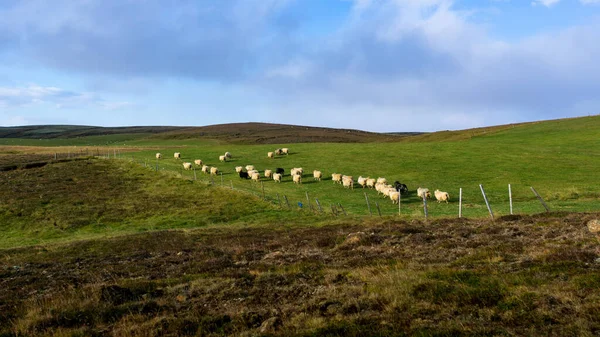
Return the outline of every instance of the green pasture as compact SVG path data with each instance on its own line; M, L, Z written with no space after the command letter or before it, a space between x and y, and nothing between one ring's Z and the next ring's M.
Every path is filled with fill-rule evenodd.
M212 178L217 185L251 192L262 196L262 184L239 178L234 170L235 166L253 165L263 173L264 169L284 168L286 174L281 184L263 178L265 197L278 205L277 195L286 196L293 207L298 207L298 201L307 206L306 192L313 207L317 198L327 212L331 212L331 205L340 203L351 214L369 214L365 199L365 192L372 203L372 212L376 215L375 201L379 204L383 215L398 215L398 206L378 196L376 191L361 188L356 184L353 191L331 182L331 173L341 173L354 176L385 177L390 182L398 180L408 185L411 194L402 198L401 213L407 217L423 217L423 205L416 195L417 186L450 192L451 200L449 204L439 204L431 199L428 204L430 216L457 216L459 187L463 189L463 217L481 217L489 216L478 184L483 185L495 216L509 215L508 183L512 188L514 213L536 213L545 211L529 187L534 187L546 201L551 210L576 211L596 211L600 209L600 173L600 116L526 124L470 136L468 130L462 131L467 137L457 140L445 140L441 132L439 141L432 135L424 135L422 143L415 137L406 142L346 144L336 143L319 143L260 145L231 145L196 141L192 140L161 142L140 139L125 144L133 146L153 146L152 150L129 153L121 157L150 167L178 173L187 179L194 179L194 172L182 170L182 162L202 159L206 165L218 167L223 174ZM302 167L304 171L303 184L299 186L293 183L289 173L292 167ZM266 153L280 147L289 147L291 154L268 159ZM196 179L207 183L212 179L196 167ZM227 151L233 153L233 159L225 163L219 161L217 157ZM325 174L322 182L313 181L312 172L316 168ZM182 152L182 160L173 159L173 152ZM163 159L157 161L154 156L157 151L163 153Z

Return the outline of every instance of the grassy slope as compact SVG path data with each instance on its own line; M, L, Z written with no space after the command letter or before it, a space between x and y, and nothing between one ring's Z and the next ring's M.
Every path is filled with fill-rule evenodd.
M0 230L3 234L0 239L0 248L86 238L109 236L141 231L162 229L199 227L216 224L233 224L241 222L270 222L276 219L284 221L289 213L281 214L272 206L250 195L230 191L155 173L143 168L123 162L116 162L104 160L90 160L52 164L39 168L0 172Z
M412 191L409 197L404 199L403 213L409 215L422 215L422 205L414 192L418 186L449 191L452 201L451 205L430 203L430 213L435 216L452 216L457 214L458 189L463 187L464 215L468 217L486 216L487 212L478 185L483 183L496 215L509 214L507 184L512 184L515 211L521 213L540 212L544 210L528 187L534 186L554 210L586 211L599 209L600 174L596 169L600 164L600 117L588 117L493 128L474 137L469 129L453 135L449 141L444 133L411 137L406 142L351 144L330 143L262 145L226 145L193 141L172 141L161 144L172 146L180 144L184 162L202 159L210 165L219 167L226 183L258 193L260 185L240 180L234 173L234 166L252 164L259 169L282 167L288 172L293 167L303 167L305 171L305 184L294 187L288 175L280 185L270 181L264 182L267 195L274 199L276 194L287 195L294 203L305 200L305 193L317 198L326 206L339 202L353 213L367 214L363 190L348 191L328 180L333 172L353 175L355 179L360 175L375 177L382 176L391 181L399 180L407 184ZM172 158L172 149L164 147L165 157L159 164L161 169L180 171L181 162ZM388 200L378 199L375 191L366 191L372 201L378 201L384 214L397 214L397 208ZM291 147L292 155L268 159L265 153L281 146ZM135 158L138 163L146 161L155 165L153 150L137 153ZM319 183L312 183L312 169L322 170L327 179ZM219 163L217 158L227 150L234 154L233 162ZM160 146L160 143L141 140L130 144ZM183 172L184 177L191 178L193 172ZM198 173L201 179L207 178Z

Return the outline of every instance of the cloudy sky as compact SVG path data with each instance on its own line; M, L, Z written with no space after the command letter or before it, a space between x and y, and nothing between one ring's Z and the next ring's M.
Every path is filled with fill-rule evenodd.
M187 0L0 0L0 126L39 124L76 124L110 126L133 125L204 125L235 122L269 122L362 129L372 131L430 131L600 114L600 0Z

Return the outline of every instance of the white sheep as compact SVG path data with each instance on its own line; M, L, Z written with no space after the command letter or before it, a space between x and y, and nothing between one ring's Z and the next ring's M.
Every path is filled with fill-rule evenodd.
M291 171L290 170L292 176L295 175L303 175L303 169L301 168L292 168Z
M366 187L367 179L369 178L365 177L359 176L357 182L358 184L362 186L362 188L365 188Z
M161 159L162 158L162 154L160 153L156 153L156 159Z
M274 152L268 152L267 154L268 158L274 158Z
M174 154L174 158L177 159L181 159L181 153L179 152L175 152Z
M322 181L321 180L322 176L322 172L318 170L314 170L313 172L313 176L314 180Z
M387 179L382 177L378 177L376 182L378 183L387 184Z
M283 153L282 149L280 148L279 148L275 150L275 154L278 155L282 155Z
M449 195L447 192L444 192L436 189L434 192L435 198L436 198L438 203L442 202L440 201L446 201L444 202L448 203Z
M282 153L288 155L289 153L289 149L287 148L282 148L281 151Z
M210 169L210 167L206 165L203 165L201 169L202 172L205 173L209 173Z
M254 181L260 181L260 174L258 172L254 172L253 174L252 172L251 179Z
M264 176L267 178L272 178L273 171L269 169L266 169L264 172Z
M254 168L254 165L246 165L245 167L247 172L248 171L254 170L255 166Z
M342 174L332 173L332 181L335 183L340 183L341 185L342 181Z
M228 159L227 158L225 155L221 155L220 157L219 155L219 161L224 162Z
M236 173L239 173L243 171L243 167L241 166L236 166L235 169Z
M188 162L184 162L183 165L184 169L187 170L191 170L192 168L192 163Z
M345 188L352 188L353 190L353 181L352 176L346 176L342 179L342 183Z
M392 201L393 204L398 204L399 202L400 193L396 191L394 191L389 193L389 196Z
M368 186L366 187L373 188L376 186L376 179L372 178L367 178L366 184Z
M419 198L423 199L425 195L425 198L431 198L431 195L429 189L425 188L423 188L419 187L417 190L417 194Z
M212 175L216 175L220 172L219 171L217 167L211 167L210 170L210 174Z
M278 173L274 173L273 176L274 181L281 183L279 182L281 182L282 174Z
M293 182L297 184L302 184L302 176L298 174L292 176L293 178Z
M200 166L201 166L203 165L203 161L199 159L197 159L194 161L195 165Z
M224 156L228 159L231 159L232 157L231 153L229 152L225 152Z

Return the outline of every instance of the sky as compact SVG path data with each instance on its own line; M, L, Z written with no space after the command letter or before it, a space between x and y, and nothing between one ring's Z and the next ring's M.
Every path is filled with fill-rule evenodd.
M110 126L153 125L197 126L241 122L264 122L357 129L380 132L403 132L453 130L492 125L600 114L600 0L183 0L0 0L0 126L59 124Z

